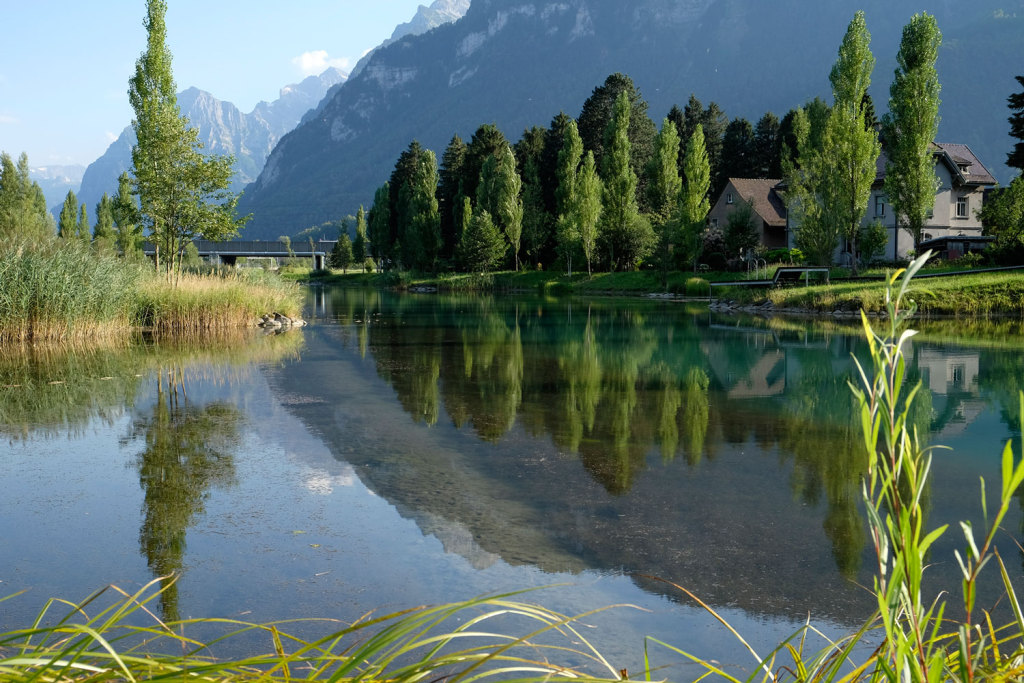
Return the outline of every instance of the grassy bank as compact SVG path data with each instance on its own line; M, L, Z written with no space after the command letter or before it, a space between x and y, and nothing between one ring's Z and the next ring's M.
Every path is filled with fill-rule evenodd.
M293 273L291 277L301 281L344 286L359 286L402 289L431 288L447 292L535 291L560 294L607 294L638 295L661 292L694 297L707 296L709 281L732 280L736 275L727 273L707 273L697 276L692 273L677 271L669 273L665 278L657 271L638 271L594 274L578 273L570 276L552 271L506 271L484 274L456 274L422 275L405 272L371 273L320 272Z
M113 256L97 253L87 245L75 241L53 240L42 245L0 245L0 343L39 341L81 341L122 335L138 326L169 332L192 332L250 324L262 314L277 311L289 316L297 316L301 309L301 293L298 285L261 274L232 273L221 275L185 276L175 285L170 285L145 264L133 264Z
M967 274L936 278L914 280L912 296L921 314L938 316L953 315L976 316L1001 315L1024 316L1024 271ZM763 289L743 288L716 288L715 297L719 299L730 299L741 303L756 304L771 301L775 308L794 309L822 312L864 310L868 312L883 312L885 308L885 282L851 282L835 281L830 284Z
M661 293L693 298L708 297L710 282L728 282L746 278L746 274L718 272L696 274L676 271L665 276L655 271L646 271L565 275L548 271L524 271L485 274L445 274L434 276L419 276L411 273L347 274L322 272L295 274L295 278L306 281L337 285L403 289L434 288L442 292L534 291L553 294L610 295L634 296ZM927 315L961 315L965 316L1024 315L1024 271L987 273L979 272L915 280L914 295L920 313ZM752 305L771 301L774 307L831 313L836 310L878 312L884 311L885 272L880 271L869 273L878 277L877 281L844 281L845 271L836 268L831 284L771 288L715 287L714 297ZM922 275L949 271L948 264L931 269L922 269Z

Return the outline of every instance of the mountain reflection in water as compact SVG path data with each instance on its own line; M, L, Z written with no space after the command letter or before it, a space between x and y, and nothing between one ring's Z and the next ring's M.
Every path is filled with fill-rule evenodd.
M704 309L642 300L585 302L512 297L416 296L345 290L321 290L314 295L317 314L338 324L319 327L309 338L310 351L325 362L356 350L391 389L416 428L352 447L352 424L372 424L374 416L336 410L348 388L331 383L327 367L307 359L273 378L280 390L317 399L302 401L291 409L355 468L363 482L432 534L442 518L473 535L475 557L500 557L511 564L529 563L549 572L595 569L630 574L647 590L680 596L648 575L682 584L713 604L736 606L753 613L800 618L809 612L852 622L869 614L872 559L861 510L862 441L849 382L855 379L854 354L865 361L866 349L856 328L825 330L777 321L716 319ZM966 426L978 404L991 403L1006 416L1015 414L1014 388L1024 386L1017 351L953 350L925 342L914 345L911 378L924 380L911 419L924 438L947 436L952 425ZM927 503L935 524L978 515L977 472L964 479L939 463L935 479L945 491L952 475L959 487L951 500L932 495ZM946 560L930 571L937 585L958 586L955 564ZM955 547L952 533L936 556ZM1015 552L1012 539L1004 537L1006 553ZM1004 419L1012 433L1020 426Z

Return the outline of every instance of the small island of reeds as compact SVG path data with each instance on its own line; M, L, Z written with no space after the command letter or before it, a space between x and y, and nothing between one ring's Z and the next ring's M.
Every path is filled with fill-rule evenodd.
M168 333L190 334L229 327L253 325L261 315L276 311L293 318L301 311L301 290L297 285L261 271L212 271L202 274L185 273L168 279L143 260L135 262L97 250L80 241L56 239L37 243L11 243L0 246L0 343L85 341L118 336L139 328Z

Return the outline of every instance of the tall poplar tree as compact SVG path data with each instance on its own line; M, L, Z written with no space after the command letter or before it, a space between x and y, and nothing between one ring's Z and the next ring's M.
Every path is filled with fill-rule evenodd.
M425 150L421 156L414 173L404 186L400 194L402 207L402 214L407 222L402 242L403 260L407 266L424 270L432 271L436 268L438 256L441 248L440 219L436 195L438 182L438 175L436 157L433 151Z
M797 228L793 243L804 253L811 263L818 265L830 265L838 242L838 227L825 220L819 189L823 173L820 167L823 162L820 148L814 146L811 119L812 108L807 106L794 111L791 127L796 149L795 160L788 157L783 161L783 173L786 180L784 198L790 220Z
M490 211L497 225L506 238L512 253L515 270L519 271L519 254L523 223L522 183L517 169L515 157L510 146L506 143L495 155L495 180L492 190L490 207L483 207Z
M169 279L180 269L180 259L186 243L197 236L218 241L234 236L247 219L237 219L234 212L239 197L228 189L233 170L233 159L228 156L203 156L197 132L179 112L171 66L171 54L166 45L166 0L148 0L144 23L147 33L147 47L136 63L135 75L130 79L129 98L135 113L132 124L138 141L132 150L134 189L139 198L141 222L149 229L158 249L158 256Z
M572 276L572 259L579 247L579 228L577 222L576 199L578 182L577 178L583 147L582 140L575 120L570 120L566 125L557 159L556 174L556 209L557 243L569 275Z
M356 235L352 245L352 253L353 261L361 268L367 258L366 239L367 228L366 215L363 207L361 204L357 212L355 229Z
M378 270L386 270L389 264L392 249L390 219L390 188L389 183L385 183L375 191L374 202L369 212L368 227L371 253L377 264Z
M671 260L677 232L675 222L671 220L681 193L682 183L679 172L678 158L681 145L676 124L667 116L655 141L655 153L648 167L648 201L652 224L657 240L657 259L664 278L667 278L667 271L671 269Z
M931 148L938 130L940 85L935 65L942 36L933 16L923 13L915 15L903 30L894 78L890 87L889 112L883 116L883 132L888 160L886 166L885 191L897 221L897 226L912 235L915 250L921 241L928 213L933 208L939 180L935 172L935 161Z
M698 124L688 142L684 159L684 169L686 180L679 199L677 223L684 257L692 262L695 272L701 252L703 234L707 215L710 209L709 193L711 182L710 167L702 125Z
M628 135L631 112L630 99L626 92L621 92L615 102L614 114L609 122L605 137L602 179L604 183L602 225L602 233L612 270L621 265L626 268L635 267L649 252L654 239L649 222L641 218L637 201L638 178L631 165L631 149Z
M845 239L852 258L852 271L856 276L860 257L859 242L862 220L866 212L872 186L877 174L876 164L880 151L877 131L864 125L865 113L862 103L870 83L875 60L870 50L870 35L867 29L863 11L858 11L849 25L830 75L834 98L834 103L825 130L822 153L829 163L819 166L826 175L821 185L824 212L827 220L834 222Z
M592 275L592 263L595 257L599 234L598 227L603 209L602 200L603 186L597 171L593 153L588 151L577 176L575 205L576 222L579 245L587 262L588 275Z

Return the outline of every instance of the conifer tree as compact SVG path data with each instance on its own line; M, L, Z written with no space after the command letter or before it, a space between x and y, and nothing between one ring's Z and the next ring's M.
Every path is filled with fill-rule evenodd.
M888 160L886 166L885 191L899 227L911 235L916 249L921 240L927 215L933 207L939 181L934 169L935 163L931 147L938 130L940 85L935 65L942 36L933 16L923 13L915 15L904 28L897 58L898 65L890 88L889 111L883 118L883 132Z
M1014 144L1013 151L1008 154L1007 166L1024 171L1024 90L1020 92L1011 94L1008 98L1008 105L1011 111L1009 122L1011 126L1010 135L1020 141ZM1024 76L1019 75L1014 78L1024 88Z
M46 199L38 183L31 180L27 155L22 152L16 164L6 152L1 152L0 157L0 239L9 240L20 238L33 243L43 241L52 237L56 226L46 204Z
M463 217L468 223L463 234L459 250L460 259L468 272L489 272L501 261L507 250L507 245L500 231L494 224L489 213L485 210L473 212L468 197L464 199Z
M752 166L755 177L764 178L781 178L781 125L777 116L771 112L766 112L757 123L754 129L754 135L753 148L754 162Z
M105 191L96 207L96 222L93 229L93 238L94 244L97 248L106 250L114 247L114 220L113 201Z
M143 230L140 222L138 205L137 200L133 193L131 179L127 173L123 172L119 178L119 187L112 200L111 205L112 216L115 228L115 243L119 252L126 257L133 257L141 252L141 245L143 238Z
M78 200L73 190L69 190L65 198L58 220L58 236L65 239L70 239L78 236Z
M722 153L721 176L723 183L730 178L749 178L757 176L757 165L754 130L752 124L746 119L741 117L732 120L726 128L722 144Z
M458 135L454 135L442 155L439 172L438 195L438 204L443 245L441 254L443 258L451 258L454 254L458 239L457 234L458 214L461 210L462 179L467 150L467 146Z
M81 240L88 242L91 237L91 233L86 204L82 203L80 205L76 229L76 236Z

